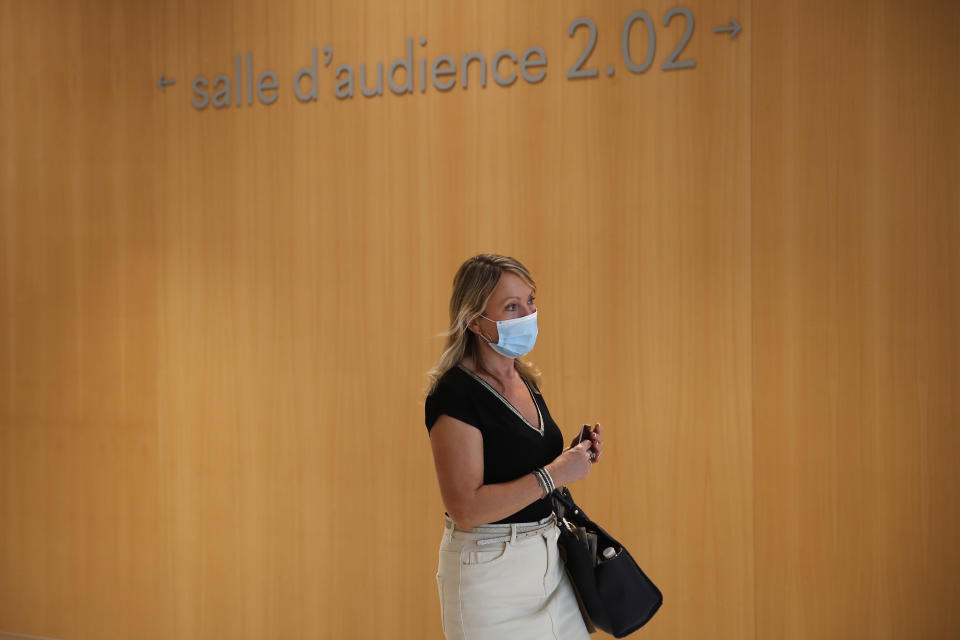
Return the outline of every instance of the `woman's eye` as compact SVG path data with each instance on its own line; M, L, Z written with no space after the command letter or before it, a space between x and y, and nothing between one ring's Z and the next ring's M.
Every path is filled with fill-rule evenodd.
M516 305L515 303L510 303L506 308L506 310L511 311L515 309Z

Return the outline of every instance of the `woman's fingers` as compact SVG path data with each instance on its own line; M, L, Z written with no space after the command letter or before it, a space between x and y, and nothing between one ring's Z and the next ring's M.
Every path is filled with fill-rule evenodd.
M588 438L582 440L578 437L571 442L570 447L572 448L578 445L587 444L591 450L589 455L591 462L597 462L602 452L603 444L603 438L601 434L601 424L596 422Z
M596 462L599 461L600 456L602 453L602 438L600 434L601 430L601 423L596 423L591 433L591 438L593 442L593 447L595 454L592 461Z

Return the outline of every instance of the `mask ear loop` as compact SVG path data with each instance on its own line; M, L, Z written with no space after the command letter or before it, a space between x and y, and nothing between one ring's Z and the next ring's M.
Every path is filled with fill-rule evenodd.
M478 335L488 344L496 344L484 334L481 329ZM491 322L497 322L488 318L482 314L479 314L478 318L479 317L486 319Z

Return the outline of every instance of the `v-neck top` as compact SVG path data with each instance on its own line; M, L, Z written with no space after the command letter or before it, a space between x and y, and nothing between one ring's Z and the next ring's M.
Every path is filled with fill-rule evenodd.
M564 437L550 414L543 396L534 388L527 384L537 409L542 432L505 398L483 380L465 368L454 366L439 379L436 386L425 402L425 423L429 432L440 415L447 415L479 429L483 439L484 484L495 484L517 479L551 462L562 453ZM552 506L549 499L539 499L515 513L492 524L538 521L551 514Z

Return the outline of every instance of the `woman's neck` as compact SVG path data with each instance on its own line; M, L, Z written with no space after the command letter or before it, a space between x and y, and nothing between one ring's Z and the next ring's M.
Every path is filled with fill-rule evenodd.
M509 382L516 378L518 374L514 366L514 359L501 356L485 345L481 345L481 352L474 355L477 357L466 360L465 364L476 373L486 374L493 377L496 382L506 389ZM484 346L489 353L484 353Z

